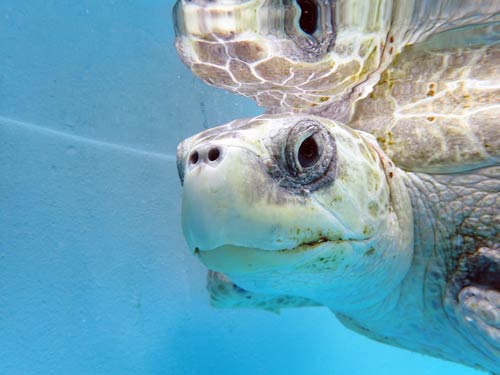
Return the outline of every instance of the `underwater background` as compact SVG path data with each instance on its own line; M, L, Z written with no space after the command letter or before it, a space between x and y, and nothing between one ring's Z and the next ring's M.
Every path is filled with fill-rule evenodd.
M171 16L173 0L82 0L78 1L30 0L0 0L0 375L10 374L267 374L482 374L469 368L380 344L345 329L326 308L286 310L279 314L249 310L217 310L210 307L205 289L206 269L189 253L180 228L181 191L175 164L176 146L181 140L208 127L263 112L250 99L237 97L204 84L183 66L174 48L174 31Z

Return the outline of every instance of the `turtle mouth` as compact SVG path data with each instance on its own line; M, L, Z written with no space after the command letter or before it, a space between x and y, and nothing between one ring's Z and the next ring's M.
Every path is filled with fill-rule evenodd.
M195 253L201 261L206 266L211 270L228 274L244 274L265 272L280 269L293 268L312 261L334 250L338 247L350 247L350 240L330 240L323 238L312 242L304 243L294 248L270 251L256 248L232 245L225 245L206 251L195 248Z

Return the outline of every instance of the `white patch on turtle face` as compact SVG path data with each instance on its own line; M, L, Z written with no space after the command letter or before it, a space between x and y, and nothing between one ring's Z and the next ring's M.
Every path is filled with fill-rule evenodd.
M385 295L402 279L409 267L412 251L412 236L411 221L402 215L411 215L411 208L399 177L397 168L386 167L379 150L357 132L329 120L313 116L263 116L248 120L240 120L219 128L211 129L185 141L179 148L180 168L184 184L182 211L183 230L189 246L209 268L227 274L235 283L248 290L263 293L296 295L341 308L339 303L350 305L364 305ZM332 159L309 167L305 173L316 173L312 184L306 177L289 183L286 178L289 166L284 160L288 146L292 150L299 150L296 144L289 145L291 136L302 131L326 132L327 136L316 138L318 151L329 152ZM334 142L335 150L326 148L321 142ZM313 168L322 168L324 175L318 175ZM304 142L304 137L297 136L293 141ZM217 158L209 157L216 148ZM301 188L300 181L307 181Z

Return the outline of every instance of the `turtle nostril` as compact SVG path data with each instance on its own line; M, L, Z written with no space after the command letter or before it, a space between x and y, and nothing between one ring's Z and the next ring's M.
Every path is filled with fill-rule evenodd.
M197 163L199 159L199 155L197 151L195 151L190 155L189 159L190 163L194 165L195 164Z
M208 158L210 161L214 161L218 159L220 156L220 152L218 148L213 148L209 150L208 154Z

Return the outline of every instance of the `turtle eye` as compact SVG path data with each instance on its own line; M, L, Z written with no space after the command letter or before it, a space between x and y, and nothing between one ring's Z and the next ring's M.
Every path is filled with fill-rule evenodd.
M313 136L309 136L303 141L299 147L297 157L298 161L302 168L306 168L310 167L315 164L318 160L320 155L319 154L318 145L315 140Z
M311 36L317 30L318 24L318 8L314 1L310 0L297 0L297 4L300 8L301 12L299 20L299 25L302 30L303 31Z
M312 191L334 178L336 161L336 150L335 141L327 129L315 120L306 119L300 121L291 128L286 136L285 143L282 147L280 161L282 174L280 178L280 185L284 187L292 187Z
M337 1L329 0L280 0L285 8L283 23L285 33L289 38L299 49L302 53L300 59L308 62L315 61L324 57L334 46L336 37L335 10Z

